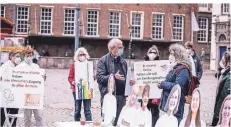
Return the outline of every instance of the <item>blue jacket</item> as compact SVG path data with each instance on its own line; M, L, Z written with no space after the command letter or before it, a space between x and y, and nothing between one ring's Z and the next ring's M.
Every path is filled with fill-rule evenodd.
M179 105L177 113L175 115L178 119L182 119L183 117L184 111L184 107L186 100L185 101L185 96L187 95L189 87L189 73L187 69L183 69L178 72L178 74L176 74L176 70L183 66L182 64L176 64L178 65L174 66L173 70L170 71L167 75L165 81L161 82L160 87L163 89L161 97L160 106L160 108L163 112L164 110L164 108L167 102L167 100L172 88L177 84L179 84L181 88L181 96Z
M196 75L199 81L201 79L203 72L201 61L199 57L198 56L194 50L194 54L192 56L193 60L195 64Z

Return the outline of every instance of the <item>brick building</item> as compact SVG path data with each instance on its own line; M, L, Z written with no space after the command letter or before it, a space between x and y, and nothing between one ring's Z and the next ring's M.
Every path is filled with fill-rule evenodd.
M107 44L110 39L115 37L123 40L125 48L125 58L128 54L128 45L130 40L129 31L132 31L132 52L134 52L137 58L143 58L150 46L154 44L158 46L162 60L168 58L168 48L170 44L178 42L179 43L185 42L191 40L191 4L80 4L80 39L81 45L87 48L92 58L98 58L108 52ZM43 55L43 53L48 52L49 56L73 56L74 46L75 20L76 4L16 4L17 13L16 26L16 34L23 36L29 35L29 43L35 46L40 54ZM6 4L1 6L1 15L12 22L14 22L14 4ZM198 54L202 46L204 45L197 42L197 37L195 36L194 43ZM129 24L131 24L131 29L129 29Z

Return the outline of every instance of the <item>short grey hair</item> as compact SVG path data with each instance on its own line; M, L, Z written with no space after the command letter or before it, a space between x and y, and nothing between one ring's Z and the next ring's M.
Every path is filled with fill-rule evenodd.
M186 53L186 49L181 45L176 43L171 45L170 44L169 51L169 52L173 51L174 52L174 56L176 60L176 61L181 62L189 59L188 58L188 57Z
M123 45L123 43L120 39L116 38L114 38L110 40L108 44L108 50L110 51L115 47L117 47L115 46L119 43L122 43Z
M170 99L174 92L178 90L178 99L177 104L173 112L173 114L176 114L178 110L180 100L181 96L181 88L178 84L174 86L171 91L168 97L166 104L164 108L164 111L167 112L169 108Z
M83 47L80 47L80 49L79 47L75 53L74 57L74 61L77 61L79 59L77 58L80 52L80 51L84 53L85 54L87 59L91 58L90 57L87 51L88 50Z

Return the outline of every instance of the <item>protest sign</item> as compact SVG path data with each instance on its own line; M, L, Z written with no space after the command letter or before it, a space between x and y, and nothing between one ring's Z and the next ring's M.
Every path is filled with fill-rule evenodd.
M136 83L136 85L138 85L140 89L140 93L139 98L141 98L141 95L143 91L143 89L146 84L149 85L150 85L150 98L160 98L161 96L161 90L157 87L158 83L159 82L163 81L165 79L167 72L167 66L169 62L168 60L155 60L157 61L153 61L135 62L134 65L134 76Z
M77 100L82 99L92 99L94 96L94 81L93 76L94 78L93 71L93 63L92 61L80 62L76 61L78 62L75 62L75 76L76 86L75 84L76 92L76 98Z
M0 86L1 94L0 107L14 108L33 109L42 109L43 107L44 84L44 79L42 75L44 75L43 73L45 72L44 69L22 69L8 68L1 71L2 79Z

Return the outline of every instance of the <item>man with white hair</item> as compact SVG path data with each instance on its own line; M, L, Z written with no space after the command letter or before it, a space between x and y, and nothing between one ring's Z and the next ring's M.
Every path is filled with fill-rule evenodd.
M115 90L113 94L115 94L117 102L117 110L114 126L116 126L118 118L122 109L126 102L125 90L127 71L127 63L121 56L123 55L124 49L123 42L119 39L111 39L108 44L108 47L109 53L108 53L99 59L97 67L97 72L96 76L98 84L99 84L99 88L101 95L101 106L102 108L103 99L105 95L107 92L108 79L110 75L110 74L114 74L115 80ZM130 84L133 85L134 83L134 81L130 81Z

